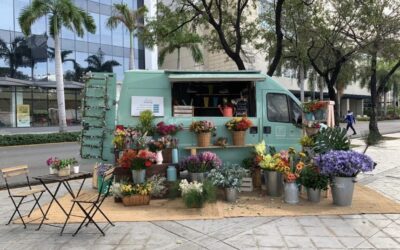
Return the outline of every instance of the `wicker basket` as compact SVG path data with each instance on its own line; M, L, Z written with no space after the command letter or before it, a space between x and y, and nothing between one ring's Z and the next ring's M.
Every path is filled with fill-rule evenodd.
M58 176L62 177L67 176L71 175L70 174L70 166L67 167L63 168L62 168L58 170Z
M240 146L244 146L245 144L245 137L246 131L232 131L233 141L233 145Z
M197 136L197 143L199 147L208 147L210 144L211 136L211 132L207 132L209 133L198 133Z
M310 136L317 134L319 132L319 128L315 128L307 127L305 129L307 135Z
M126 206L132 206L145 205L149 205L150 201L150 195L133 195L129 196L124 196L122 199L122 203Z

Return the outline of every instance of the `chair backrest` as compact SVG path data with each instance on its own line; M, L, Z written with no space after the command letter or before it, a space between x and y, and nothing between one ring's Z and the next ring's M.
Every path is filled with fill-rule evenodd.
M104 171L103 177L102 175L103 179L101 185L99 189L98 201L101 199L99 198L103 196L103 200L106 196L108 196L111 185L110 181L112 180L113 175L115 167L113 167L105 172ZM103 192L103 186L104 188L106 184L107 186L106 192Z
M31 190L31 186L29 181L28 172L29 174L28 166L26 165L21 165L19 166L6 168L0 169L3 177L5 181L8 192L11 196L10 189L10 188L8 184L8 178L13 177L19 176L21 175L25 175L29 189L30 188Z
M5 180L10 177L13 177L25 174L27 176L29 171L28 170L28 166L26 165L22 165L20 166L5 168L1 169L2 175Z

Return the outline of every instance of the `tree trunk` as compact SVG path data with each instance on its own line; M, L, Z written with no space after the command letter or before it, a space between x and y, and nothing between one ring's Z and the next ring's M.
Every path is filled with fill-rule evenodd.
M376 137L374 136L380 137L381 135L378 128L377 122L377 118L376 116L378 99L377 86L377 77L376 73L377 65L377 49L372 53L371 62L371 76L370 80L371 94L371 108L369 126L369 131L371 136Z
M322 78L319 75L317 79L318 83L319 93L319 97L320 101L323 101L324 97L324 87Z
M65 132L66 130L67 125L66 121L65 102L64 88L63 71L61 59L61 54L60 41L59 34L55 33L54 36L55 59L55 72L56 76L57 94L58 111L59 121L59 131L61 132Z
M280 60L282 56L283 48L283 37L281 21L283 6L285 0L279 0L276 2L275 15L275 28L276 42L276 46L273 60L269 67L267 74L268 75L272 77L274 73L279 64Z
M334 115L335 117L335 125L339 125L339 121L338 104L336 98L336 92L332 84L328 84L328 82L327 81L328 90L329 100L334 101L335 101Z
M305 98L304 93L304 66L303 62L300 62L298 70L299 70L298 79L298 84L300 87L300 99L303 104Z
M180 47L178 47L177 52L177 69L180 70L181 70L181 66L180 55Z
M340 122L341 116L341 97L340 93L337 93L336 98L336 103L335 108L336 106L336 111L338 114L338 118Z
M129 66L129 70L133 70L134 68L134 54L133 37L133 32L131 32L129 33L130 37L130 49Z

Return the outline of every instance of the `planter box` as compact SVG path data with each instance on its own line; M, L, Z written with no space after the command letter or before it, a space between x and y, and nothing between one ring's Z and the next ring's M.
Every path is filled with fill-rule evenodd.
M244 177L242 180L242 184L240 188L240 191L245 192L252 192L253 190L253 182L252 177Z
M126 206L132 206L145 205L149 205L150 201L150 195L133 195L129 196L126 196L122 198L122 203Z

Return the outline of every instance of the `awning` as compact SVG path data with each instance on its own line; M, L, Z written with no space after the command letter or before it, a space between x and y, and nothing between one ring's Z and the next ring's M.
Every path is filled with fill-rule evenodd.
M170 74L168 75L168 79L172 82L225 82L229 82L260 81L264 81L266 78L266 76L262 74L258 73L246 73L224 74L218 74L204 73L206 74L198 73L191 74L193 73L189 74Z

